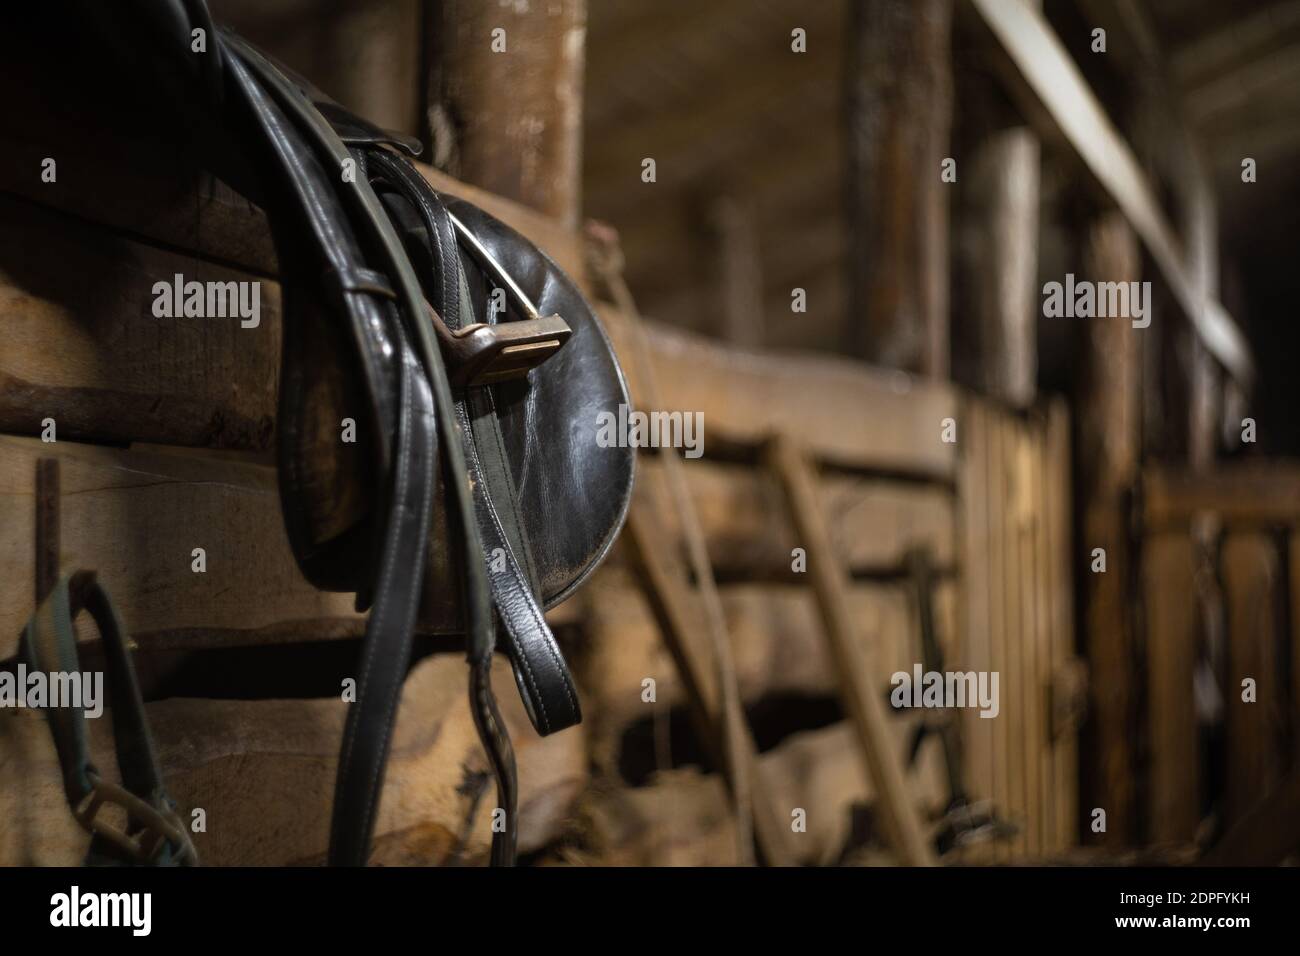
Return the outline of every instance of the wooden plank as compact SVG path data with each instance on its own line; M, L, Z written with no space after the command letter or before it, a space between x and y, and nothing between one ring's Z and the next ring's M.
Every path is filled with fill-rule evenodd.
M1028 725L1032 728L1029 738L1034 771L1031 783L1037 845L1036 856L1043 857L1052 850L1053 806L1050 785L1051 753L1050 718L1048 700L1051 677L1050 614L1048 587L1048 555L1046 545L1047 512L1043 476L1046 431L1044 418L1035 414L1027 424L1025 450L1030 526L1026 550L1030 568L1026 585L1032 607L1031 627L1028 633L1028 645L1031 657L1031 680L1028 690Z
M258 328L244 329L232 320L158 320L151 315L152 284L178 272L193 280L252 280L250 275L45 216L24 204L0 200L0 216L5 222L3 295L18 348L6 349L0 359L0 429L36 434L46 406L77 433L101 438L267 450L271 445L280 343L279 292L272 280L261 281L262 318ZM953 447L940 441L941 421L953 414L955 400L949 388L872 370L844 360L734 353L689 336L653 329L650 336L655 368L670 406L705 414L707 454L709 436L756 442L773 427L795 427L826 458L940 481L952 479ZM615 315L609 323L619 349L627 344L623 323ZM845 408L873 409L849 421L825 410ZM73 278L53 271L55 262L76 262Z
M806 542L809 580L818 600L825 635L841 684L842 699L857 734L870 775L875 784L893 847L903 862L912 865L932 865L934 854L923 832L919 816L892 743L877 685L872 682L848 603L844 569L834 554L824 520L816 509L815 479L807 458L787 437L776 437L768 447L769 460L780 479L798 536Z
M1145 537L1143 566L1147 623L1149 770L1149 837L1152 842L1191 842L1200 818L1199 748L1193 679L1196 664L1197 612L1193 546L1190 534L1174 532Z
M1019 583L1021 607L1021 657L1022 679L1020 693L1023 717L1020 723L1024 751L1027 831L1027 854L1036 858L1042 851L1040 826L1043 814L1039 788L1039 750L1041 710L1038 704L1039 674L1037 651L1037 613L1036 576L1037 566L1034 544L1038 516L1032 460L1033 437L1027 421L1015 421L1016 451L1016 493L1018 508L1017 533L1020 561Z
M1229 533L1223 546L1222 565L1228 608L1228 632L1226 697L1226 791L1224 808L1225 822L1230 825L1242 818L1279 778L1279 735L1283 693L1276 652L1276 590L1280 585L1276 547L1269 536L1252 532ZM1243 702L1243 679L1255 680L1256 702Z
M25 203L0 197L0 308L6 316L6 347L0 355L0 432L40 435L45 418L55 419L58 438L92 437L110 441L139 441L247 449L268 454L272 447L279 362L281 318L279 285L246 273L121 238ZM188 280L259 283L260 324L245 329L238 318L154 318L152 311L154 283L171 281L179 273Z
M1057 716L1064 713L1064 683L1075 666L1072 539L1070 435L1069 412L1064 400L1057 398L1048 407L1047 439L1044 450L1047 465L1045 480L1047 495L1046 513L1049 555L1046 562L1050 573L1050 612L1053 750L1052 778L1055 831L1052 846L1059 851L1073 847L1077 841L1077 725L1064 726Z
M1215 512L1227 525L1262 527L1300 524L1300 467L1283 461L1271 461L1267 463L1218 464L1212 471L1193 475L1179 468L1148 467L1143 473L1144 493L1144 522L1152 529L1188 528L1196 514L1203 511Z
M1053 547L1055 517L1053 513L1052 406L1051 401L1039 403L1034 412L1033 478L1036 514L1035 557L1036 562L1034 586L1037 598L1037 674L1036 703L1039 709L1039 794L1041 813L1039 826L1042 858L1049 858L1058 853L1059 814L1060 810L1056 766L1056 725L1053 708L1057 650L1054 564L1058 559Z
M741 696L749 705L769 695L819 696L833 692L836 679L825 653L815 604L806 587L798 584L739 583L721 586L720 593L731 638ZM595 575L588 586L593 590L580 614L591 643L575 655L575 667L588 675L584 680L597 709L610 714L639 709L640 679L658 673L659 700L674 705L683 702L681 689L663 667L670 663L661 653L657 626L638 584L622 561L615 559ZM868 651L880 664L882 694L888 689L888 676L918 660L915 628L906 583L852 583L848 598L853 615L873 637ZM938 583L935 603L945 606L955 595L955 582Z
M33 582L36 460L57 456L61 474L62 566L97 570L138 644L149 649L227 647L358 637L364 630L364 616L355 612L353 595L316 591L300 575L285 536L274 469L256 463L196 455L113 449L68 441L48 442L0 435L0 581ZM32 605L23 600L0 604L0 661L12 655ZM458 623L431 617L420 624L420 634L451 633ZM207 571L194 573L192 550L204 548ZM553 621L572 611L557 608L548 615ZM30 595L30 586L13 592Z
M1214 297L1205 295L1188 269L1180 241L1165 216L1134 154L1105 112L1041 12L1024 3L1009 3L1004 0L974 0L974 6L1006 51L1029 90L1045 106L1054 123L1102 186L1106 189L1151 254L1180 307L1207 348L1241 384L1248 384L1254 376L1254 366L1246 339L1230 315Z
M967 396L963 403L962 421L964 428L959 485L961 548L962 645L953 658L966 670L991 671L991 597L992 587L990 510L991 506L988 479L988 411L980 400ZM992 799L994 790L994 719L980 718L978 709L967 709L962 716L962 732L965 785L972 800Z
M853 574L869 575L900 573L907 550L922 543L932 549L937 567L950 568L955 562L953 497L946 489L831 473L821 482L822 502L836 551ZM789 579L792 549L798 544L790 528L775 518L785 511L779 488L770 474L748 465L717 463L703 460L689 462L683 470L708 543L710 561L718 574L730 580ZM643 456L638 462L639 482L656 485L662 471L659 456ZM669 533L675 536L680 519L670 508L661 512Z
M997 425L1002 463L1004 506L1002 532L1004 560L1004 575L998 583L1003 592L1007 627L1000 685L1002 704L999 717L1004 719L1004 739L1007 780L1007 814L1018 825L1018 832L1010 842L1011 855L1022 858L1030 853L1032 824L1028 798L1030 769L1027 764L1024 726L1027 721L1025 698L1027 679L1023 642L1025 610L1022 597L1023 582L1027 569L1021 549L1021 524L1023 516L1019 425L1010 415L998 415Z
M317 592L298 574L284 534L273 469L230 461L191 459L87 446L65 441L49 444L36 440L0 436L0 581L30 581L34 512L33 485L36 459L56 455L61 462L62 566L94 569L112 594L136 642L143 647L197 646L319 639L360 634L363 624L349 595ZM23 601L0 604L0 660L10 656L31 607ZM192 548L205 548L207 572L192 572Z
M955 445L941 441L943 418L956 417L956 392L949 386L897 372L874 369L846 359L791 353L756 353L723 347L694 335L647 323L656 379L671 410L699 411L704 415L706 456L711 438L757 446L775 431L797 434L812 453L825 462L850 467L875 469L940 482L951 482L955 474ZM601 309L601 317L619 354L631 346L626 321L613 309ZM633 369L625 369L635 402L642 394Z
M206 810L207 830L192 836L202 864L220 866L323 865L328 840L331 803L347 705L338 699L240 701L175 698L145 705L166 783L188 823L193 808ZM397 715L392 751L376 822L372 865L485 865L491 838L492 780L465 695L465 663L461 655L438 655L417 663L408 679ZM0 762L7 784L0 788L0 865L80 866L89 841L67 807L55 752L45 720L34 711L0 709ZM497 661L492 676L507 729L513 739L520 780L519 833L521 852L532 852L555 840L570 823L571 808L588 783L583 727L542 738L532 732L506 661ZM99 767L114 767L111 720L88 721L91 755Z
M1008 606L1006 598L1005 583L1009 570L1005 531L1007 508L1005 465L1003 454L1003 438L999 417L991 407L986 418L986 462L988 470L987 484L990 510L989 526L990 538L989 573L991 601L990 626L991 641L990 670L1000 672L1000 688L1008 684ZM1010 820L1010 794L1008 736L1009 718L1005 707L1000 709L999 717L987 720L992 726L992 747L994 779L993 794L994 806L1003 817ZM1008 860L1011 854L1011 841L1004 841L994 849L995 859Z

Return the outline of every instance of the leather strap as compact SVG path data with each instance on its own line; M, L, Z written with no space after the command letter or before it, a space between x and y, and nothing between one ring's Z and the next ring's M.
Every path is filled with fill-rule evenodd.
M121 788L105 782L90 757L84 710L77 706L44 707L61 768L65 796L79 822L93 834L86 861L87 865L151 865L168 866L197 863L197 854L165 788L125 633L108 595L92 573L83 571L61 578L25 626L20 646L28 668L45 675L48 686L52 673L74 674L81 673L73 620L83 610L90 614L99 632L105 656L106 692L113 702L111 710ZM115 802L127 809L128 827L123 832L95 818L101 802Z
M372 600L357 681L357 698L349 710L340 754L331 831L331 861L361 865L367 857L397 704L408 667L431 516L438 447L432 395L422 369L390 304L385 300L377 315L387 316L388 333L395 342L398 359L395 382L396 434L392 436L392 468L388 480L388 498L377 569L366 595ZM266 118L264 126L283 163L290 165L305 147L292 141L284 128L269 121L278 108L262 87L267 78L264 66L237 49L228 59L255 113ZM391 300L394 291L382 275L349 262L329 270L340 294ZM316 214L326 219L333 213L322 203Z
M581 722L581 710L566 662L543 615L522 517L517 513L517 496L508 465L491 386L467 387L456 401L456 412L463 437L467 468L474 487L475 508L494 605L508 640L503 649L509 658L525 708L537 732L544 736ZM377 152L372 158L372 167L407 199L421 218L434 268L426 276L425 291L449 328L456 330L479 320L473 312L454 230L443 202L425 180L398 156ZM496 322L491 314L480 321Z
M400 637L386 638L381 627L389 617L376 619L385 595L376 594L363 653L363 683L376 689L367 695L358 684L358 701L351 707L336 791L330 858L332 864L362 865L367 857L401 679L406 671L418 589L423 580L424 536L411 563L391 565L403 569L400 581L384 572L389 562L381 562L379 585L401 590L403 618L409 606L411 616ZM395 287L405 323L431 390L447 468L449 494L459 516L465 554L481 554L472 492L442 356L425 319L421 289L399 240L366 176L359 174L336 184L355 222L378 253L378 258ZM482 563L471 560L466 563L467 612L472 694L476 724L498 779L498 800L506 811L507 827L494 835L493 862L512 863L515 851L514 758L496 711L489 678L493 639L489 587ZM227 31L222 36L248 67L253 69L271 97L307 139L327 167L341 170L345 161L354 158L329 125L294 85L252 47ZM388 534L405 525L400 515L422 513L394 499ZM428 514L424 511L423 535L429 534ZM431 474L423 493L433 494ZM397 476L404 472L398 453ZM398 481L393 490L410 487Z

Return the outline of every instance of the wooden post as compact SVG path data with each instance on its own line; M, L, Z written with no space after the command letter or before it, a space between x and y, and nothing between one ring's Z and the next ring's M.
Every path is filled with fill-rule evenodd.
M991 79L971 78L958 90L956 115L953 153L963 153L956 189L960 207L954 228L956 269L962 307L953 313L956 378L1016 409L1031 407L1037 394L1037 318L1041 307L1037 289L1039 218L1040 140ZM1024 0L1038 7L1040 0Z
M553 0L536 4L485 3L480 0L436 0L428 28L429 75L427 133L433 144L430 161L458 178L546 213L568 228L577 228L580 212L581 128L587 0Z
M1081 375L1076 398L1078 420L1076 461L1079 465L1079 501L1081 515L1079 543L1086 650L1090 668L1090 721L1085 743L1097 772L1086 796L1085 814L1098 807L1106 811L1107 831L1099 837L1104 844L1121 847L1133 838L1136 819L1133 737L1135 657L1130 610L1131 561L1127 509L1138 466L1140 405L1140 334L1124 317L1079 319ZM1089 226L1084 275L1093 282L1128 282L1140 279L1140 262L1135 235L1119 211L1109 211ZM1093 571L1098 549L1105 549L1105 572Z
M1015 126L995 131L980 144L964 172L969 178L964 187L969 232L962 259L972 295L953 320L967 322L972 355L966 376L979 391L1017 408L1027 408L1035 401L1037 380L1037 316L1041 307L1037 289L1040 148L1037 136L1027 127Z
M1194 471L1204 471L1212 465L1218 445L1219 414L1222 403L1221 390L1221 372L1214 358L1198 337L1193 336L1189 381L1190 392L1188 430L1189 464ZM1193 185L1187 200L1184 233L1187 237L1188 268L1196 287L1206 301L1214 301L1218 295L1217 212L1212 190L1198 164L1194 162Z
M941 181L941 164L947 154L951 121L951 0L856 0L851 7L846 64L846 101L849 158L846 200L849 223L849 310L856 327L855 351L870 361L944 378L948 373L948 185Z

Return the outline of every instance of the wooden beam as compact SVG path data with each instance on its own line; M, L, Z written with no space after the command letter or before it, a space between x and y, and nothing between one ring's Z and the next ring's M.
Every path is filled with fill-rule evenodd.
M714 435L719 446L729 441L756 448L775 430L797 434L818 460L839 466L905 473L921 481L952 482L956 467L956 444L940 441L943 418L956 415L957 393L949 385L869 367L837 357L738 351L665 326L647 323L656 374L662 393L674 408L702 411L706 425L706 457ZM599 312L619 355L631 347L629 330L621 313L611 308ZM635 368L624 367L633 393L638 391ZM917 441L917 435L933 435L933 440ZM827 415L829 409L845 412Z
M557 0L543 4L485 4L476 0L439 0L430 24L429 123L438 161L461 179L539 210L571 229L578 225L581 201L582 102L587 0Z
M1127 500L1136 482L1139 455L1140 387L1139 331L1125 321L1100 319L1079 324L1081 371L1075 405L1087 411L1076 420L1081 528L1076 559L1082 567L1085 644L1090 669L1091 717L1088 764L1097 769L1086 806L1106 809L1108 828L1101 841L1112 847L1127 845L1135 835L1136 816L1133 737L1137 690L1133 684L1135 653L1129 587L1131 554L1128 544ZM1135 235L1119 212L1109 212L1091 226L1085 253L1087 274L1101 281L1127 282L1140 279L1140 262ZM1091 571L1095 549L1104 549L1106 571Z
M1300 42L1248 62L1229 74L1209 80L1189 93L1187 97L1188 112L1198 125L1213 126L1218 117L1229 121L1239 111L1278 91L1293 90L1300 78Z
M830 473L822 478L820 502L835 545L850 573L859 578L891 578L902 574L906 552L922 544L929 548L939 569L950 570L956 565L954 497L945 489ZM790 551L798 543L793 531L771 517L783 507L780 488L764 469L741 464L723 464L700 460L685 469L688 486L708 544L709 558L718 575L727 580L790 581ZM638 482L658 483L662 468L657 456L644 456L637 462ZM671 512L662 516L668 534L679 534L680 518Z
M1185 242L1186 265L1190 281L1202 297L1215 300L1219 294L1218 212L1215 195L1203 154L1202 139L1187 118L1183 94L1176 87L1154 25L1143 6L1133 0L1080 0L1092 23L1108 28L1112 52L1125 51L1128 78L1139 102L1140 119L1134 132L1135 143L1151 165L1149 172L1156 187L1165 186L1173 195L1179 230ZM1214 358L1193 330L1189 331L1190 349L1185 358L1181 340L1176 347L1186 376L1188 394L1187 443L1189 466L1195 471L1209 467L1216 453L1222 372ZM1148 396L1154 397L1161 380L1151 376L1146 383ZM1145 356L1156 370L1160 358L1158 349L1151 349Z
M1028 91L1045 107L1055 129L1063 136L1118 207L1148 249L1180 307L1207 348L1234 378L1248 387L1255 373L1246 338L1217 299L1203 295L1189 270L1182 244L1167 220L1140 165L1043 16L1024 3L1001 0L971 0L1004 49Z
M941 181L941 163L948 154L952 115L951 36L952 0L854 0L848 26L850 51L845 67L849 162L845 190L851 248L846 272L857 354L874 363L945 378L949 370L948 313L948 185Z
M1230 72L1244 63L1256 61L1282 43L1291 43L1300 33L1300 0L1275 0L1261 9L1244 13L1225 28L1212 31L1172 51L1170 58L1172 74L1183 87L1194 87Z
M33 553L37 515L36 462L57 457L60 471L61 566L94 569L111 593L137 645L153 650L281 644L358 637L364 632L365 616L356 611L353 595L313 589L298 570L285 535L275 471L268 465L175 449L117 449L60 439L56 442L0 435L0 582L31 582L34 576ZM24 599L0 602L0 661L15 654L23 626L35 605ZM455 633L459 624L431 607L420 634ZM207 571L193 571L194 548L204 548ZM30 595L30 587L15 587L13 595Z
M1189 527L1199 512L1213 512L1229 527L1249 527L1259 530L1284 525L1300 525L1300 467L1282 462L1265 464L1221 464L1205 474L1191 475L1180 469L1155 466L1147 468L1143 475L1144 524L1150 530L1175 530Z

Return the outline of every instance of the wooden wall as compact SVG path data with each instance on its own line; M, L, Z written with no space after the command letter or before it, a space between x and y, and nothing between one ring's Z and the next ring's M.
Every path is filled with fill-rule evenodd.
M998 719L980 718L974 710L964 716L967 782L973 794L988 799L1020 833L993 855L999 859L1052 856L1076 844L1081 824L1078 813L1076 735L1082 692L1074 640L1069 443L1069 418L1060 399L1022 416L970 397L963 408L961 527L963 583L964 667L1001 672L1002 704Z
M0 296L12 344L0 361L0 567L7 582L31 579L34 462L42 454L61 458L64 477L64 563L100 568L145 657L183 649L306 644L356 637L362 624L346 596L315 593L298 576L282 532L273 470L269 465L279 338L276 281L265 277L263 327L250 332L155 320L142 293L153 276L178 270L193 279L275 274L255 238L261 214L200 178L182 205L149 198L130 205L94 201L117 171L89 163L36 204L17 191L0 198ZM822 499L841 555L854 574L853 595L883 697L891 674L920 659L915 611L901 563L908 548L928 544L939 568L939 631L953 666L1002 669L1002 714L992 722L997 741L969 733L967 778L974 795L999 800L1004 814L1029 823L1022 854L1048 854L1069 810L1044 815L1071 798L1059 788L1033 801L997 781L1025 781L1026 766L1046 767L1048 743L1021 715L1042 708L1045 630L1025 626L994 651L995 620L980 626L973 612L990 588L1006 590L1008 606L1048 598L1020 587L1022 569L1056 567L1029 555L1062 553L1049 516L1063 460L1049 453L1061 416L1022 420L983 406L950 387L844 360L752 353L715 346L686 333L652 326L652 353L666 404L706 415L706 457L686 466L720 578L746 703L835 696L811 596L789 569L791 539L778 491L751 451L777 428L797 433L822 464ZM291 747L245 764L249 787L211 789L233 755L274 750L275 725L300 702L174 700L149 704L180 795L238 823L249 844L220 828L199 849L225 863L311 860L323 853L323 832L311 822L326 813L337 705L317 699ZM628 727L645 717L639 683L648 674L660 678L660 706L671 710L681 695L640 590L619 553L578 598L558 610L590 718L581 731L540 741L516 723L522 759L614 772ZM716 775L681 766L636 787L587 786L584 772L534 773L523 794L531 849L575 841L575 827L614 827L594 843L609 860L705 861L728 823ZM806 862L840 862L872 794L851 733L836 719L785 734L761 756L779 800L812 810ZM418 774L448 801L398 805L384 829L394 859L473 859L485 846L480 807L450 798L465 781L434 773L443 762L481 763L468 725L456 724ZM311 767L310 800L296 811L300 823L270 849L257 835L279 817L258 818L256 801L294 777L296 765ZM581 262L578 239L531 214L426 172L439 186L477 197L564 261ZM37 724L9 722L0 759L37 783L52 771ZM63 809L52 796L3 851L7 859L74 859L75 840L46 847L37 835ZM939 814L947 797L938 747L930 742L908 779L926 814ZM27 586L0 607L3 657L29 611ZM1017 518L997 533L1006 566L990 564L977 531L995 514ZM696 839L671 828L685 800L701 807ZM628 347L627 319L600 309L618 349ZM458 710L459 683L416 706ZM900 757L918 719L891 717ZM47 413L60 422L57 444L37 438ZM208 549L208 573L190 571L190 550ZM641 489L656 483L658 462L643 458ZM943 421L959 422L957 444L942 441ZM1012 468L1026 468L1026 486L1008 484ZM436 657L427 667L456 669L459 659ZM664 845L645 846L646 833L664 833ZM59 283L55 262L79 279ZM1023 695L1011 675L1036 682ZM1068 763L1062 742L1051 759ZM196 758L182 742L202 742Z
M1148 763L1142 768L1147 780L1146 841L1165 844L1216 843L1249 817L1296 773L1300 727L1300 641L1297 560L1300 556L1300 474L1291 464L1225 465L1199 475L1153 467L1144 475L1143 568L1146 643ZM1280 825L1286 817L1273 816L1268 822L1278 836L1271 852L1258 846L1215 848L1240 863L1275 863L1289 850ZM1254 681L1254 701L1245 699L1247 679ZM1290 807L1292 828L1300 818L1300 808Z

